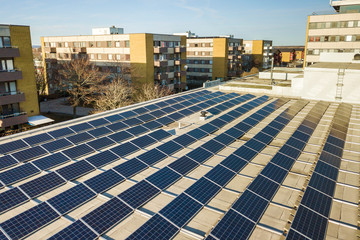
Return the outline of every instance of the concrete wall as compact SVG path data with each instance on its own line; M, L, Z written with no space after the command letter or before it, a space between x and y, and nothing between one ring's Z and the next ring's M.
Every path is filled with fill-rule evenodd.
M287 73L273 72L273 79L280 80L291 80L298 76L298 75L302 73ZM271 77L271 72L260 72L259 74L259 78L262 79L270 79Z

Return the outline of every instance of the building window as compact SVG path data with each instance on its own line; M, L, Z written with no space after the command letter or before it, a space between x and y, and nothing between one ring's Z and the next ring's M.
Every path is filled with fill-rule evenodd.
M196 51L195 50L195 55L198 56L200 54Z
M112 54L108 54L108 60L112 60Z
M125 55L125 60L128 61L130 61L130 55L128 54Z
M79 47L86 47L86 43L84 42L79 42Z
M68 47L68 42L65 42L65 47Z
M54 47L52 48L56 47L56 43L55 42L51 42L50 45L50 47Z
M130 47L130 45L129 41L125 41L125 47L128 48Z
M78 42L73 42L73 47L79 47L79 46Z
M96 59L95 58L94 54L90 54L90 58L92 59Z
M118 41L115 42L115 47L120 47L120 42Z
M97 54L97 57L100 61L102 58L101 54Z
M101 42L96 42L96 47L101 47Z
M107 41L107 47L111 47L111 41Z
M89 47L93 47L94 45L94 44L91 40L89 43Z
M210 46L211 47L213 47L213 43L211 41Z
M58 47L62 47L62 43L60 41L58 44Z
M121 58L120 54L116 54L116 60L121 60Z

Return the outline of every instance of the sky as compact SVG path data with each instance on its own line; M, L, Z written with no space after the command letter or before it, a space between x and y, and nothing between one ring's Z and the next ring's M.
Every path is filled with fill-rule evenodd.
M190 31L202 36L233 35L237 38L241 38L245 40L253 40L258 39L273 40L273 46L296 45L304 45L306 32L307 16L317 12L323 13L332 11L328 0L231 0L103 0L63 0L59 1L47 0L14 0L8 1L0 0L0 24L29 25L31 32L33 45L40 45L40 36L91 35L91 27L107 27L114 26L124 28L124 33L156 33L169 34Z

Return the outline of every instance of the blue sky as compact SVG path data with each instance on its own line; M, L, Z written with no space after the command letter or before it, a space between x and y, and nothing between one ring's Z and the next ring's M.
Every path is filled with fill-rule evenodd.
M40 44L40 36L79 35L90 35L92 27L106 27L114 25L125 29L125 33L137 33L141 32L156 33L166 33L183 32L190 30L201 36L209 36L233 34L237 37L247 40L260 39L274 40L273 45L304 45L307 19L313 12L330 11L329 0L248 0L244 1L240 0L126 0L71 0L51 1L35 0L13 0L11 1L1 1L0 24L13 24L30 25L33 45Z

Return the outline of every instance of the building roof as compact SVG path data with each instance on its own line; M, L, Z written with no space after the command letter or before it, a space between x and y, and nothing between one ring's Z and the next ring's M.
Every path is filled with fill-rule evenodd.
M0 238L18 239L29 237L35 239L53 238L64 239L95 239L101 236L114 239L172 239L197 239L206 237L210 239L245 238L277 239L286 234L282 230L287 229L289 239L298 239L300 235L310 238L331 238L352 239L356 237L359 194L360 145L360 106L330 102L320 102L242 93L225 93L214 88L191 91L140 104L41 128L0 139L0 168ZM199 119L201 110L208 111L206 119Z
M317 68L334 69L339 69L339 68L343 69L360 70L360 63L348 63L330 62L320 62L313 64L307 67L310 68Z

